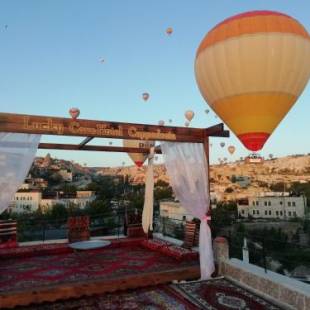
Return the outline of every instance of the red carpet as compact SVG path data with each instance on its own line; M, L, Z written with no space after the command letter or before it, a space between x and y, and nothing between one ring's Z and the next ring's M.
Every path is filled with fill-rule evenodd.
M133 245L129 247L108 248L53 255L46 255L18 258L12 258L0 260L0 292L12 292L18 290L23 290L46 287L52 285L66 283L83 281L84 280L109 279L150 272L169 270L179 267L193 266L198 264L198 260L184 261L178 261L174 258L168 257L158 252L148 250L138 245Z
M93 309L108 310L122 310L126 309L137 310L141 310L145 309L152 310L197 310L199 308L187 301L179 294L173 291L166 286L159 286L153 287L128 291L83 298L67 300L66 301L51 303L43 303L43 304L25 307L18 307L15 309L32 310L89 310Z
M229 310L233 309L256 310L276 310L281 309L274 305L252 293L234 284L226 279L215 279L216 280L190 282L171 286L174 288L189 300L197 305L201 309Z

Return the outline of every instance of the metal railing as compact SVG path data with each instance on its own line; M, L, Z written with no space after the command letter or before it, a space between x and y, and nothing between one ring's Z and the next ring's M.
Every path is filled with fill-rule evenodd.
M24 219L17 219L17 242L42 241L64 239L66 239L68 235L68 217L55 219L49 219L37 217L32 217ZM118 209L113 211L113 213L109 212L92 215L89 215L90 219L90 233L91 237L98 236L115 236L119 237L126 233L126 218L124 209ZM131 214L135 214L136 210L132 209L127 209L127 217Z
M184 240L185 221L177 219L174 219L166 217L155 217L154 220L154 232L163 234L163 236L167 236L180 240Z

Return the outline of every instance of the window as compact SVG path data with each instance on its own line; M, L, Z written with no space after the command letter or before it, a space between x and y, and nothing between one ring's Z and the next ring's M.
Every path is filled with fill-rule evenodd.
M186 221L186 216L183 216L182 220L183 218L183 221Z
M290 212L289 210L288 215L291 216L291 211Z
M256 201L256 206L259 206L259 201Z
M271 201L268 201L268 206L271 206Z
M293 211L293 215L296 217L297 216L296 211Z
M243 210L240 212L243 214L246 212Z
M265 215L267 215L267 210L265 210Z
M255 214L255 210L253 210L253 214Z
M267 206L267 201L266 202L265 200L264 205Z
M257 209L256 214L259 215L259 210L258 211Z
M255 206L255 201L254 202L253 200L252 205Z
M278 210L277 212L276 210L276 216L280 215L279 214Z
M281 211L280 210L280 215L283 216L283 212Z
M19 197L16 197L16 200L19 200Z
M271 215L271 210L269 210L269 215Z
M295 208L296 204L294 200L292 203L292 207L293 205Z
M289 200L288 205L289 206L291 206L291 202Z
M281 201L278 203L281 205L284 203Z

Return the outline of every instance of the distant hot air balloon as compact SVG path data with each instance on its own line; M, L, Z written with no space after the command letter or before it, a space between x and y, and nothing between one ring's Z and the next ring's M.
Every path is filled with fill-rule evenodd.
M148 100L150 95L148 95L150 94L146 92L142 94L142 97L144 101L147 101Z
M100 63L104 63L105 61L104 57L103 59L102 57L100 60Z
M153 141L133 140L123 140L123 145L124 147L139 148L149 148L155 145ZM136 165L136 166L141 167L148 156L148 154L138 153L128 153L129 156L133 161Z
M208 109L206 109L205 112L207 114L211 111Z
M74 120L78 118L80 114L80 110L77 108L71 108L69 111L69 113Z
M235 152L235 146L230 145L228 148L229 153L232 154Z
M193 111L189 110L188 109L185 113L185 118L190 122L193 118L195 114Z
M273 158L273 154L269 154L269 158L272 159Z
M220 145L222 148L226 145L225 144L224 142L221 142Z
M171 119L169 119L169 123L172 123L173 120Z
M169 36L170 35L173 33L173 28L172 27L168 27L166 30L166 32Z
M253 11L231 17L218 24L203 39L197 51L195 65L196 80L202 95L212 108L223 120L237 136L246 148L252 151L257 151L263 148L264 144L275 129L294 104L305 87L310 75L310 37L307 31L296 19L281 13L269 11Z
M223 161L227 161L227 157L225 157L224 156Z
M190 123L189 121L186 121L184 125L186 126L184 127L189 127Z
M158 125L163 126L165 125L165 122L162 120L161 119L158 123Z
M111 141L110 140L109 145L112 145L114 143Z

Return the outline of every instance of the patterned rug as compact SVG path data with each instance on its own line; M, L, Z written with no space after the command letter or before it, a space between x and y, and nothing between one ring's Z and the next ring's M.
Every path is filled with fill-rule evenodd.
M178 261L172 258L157 252L151 251L138 245L129 247L108 248L53 255L47 255L0 260L0 292L9 292L65 283L84 281L82 280L111 279L132 275L157 271L171 270L180 267L193 266L199 264L198 260L184 261Z
M14 309L25 310L89 310L93 309L108 310L121 310L125 309L138 310L197 310L199 308L187 301L179 294L170 289L166 286L157 286L148 288L102 295L69 300L50 303L45 303L35 306L21 307L17 307Z
M261 310L265 309L270 310L276 310L281 309L256 295L240 287L226 279L213 279L215 280L190 282L172 285L172 287L179 292L186 298L187 298L201 309L218 310L230 310L235 309L242 310L240 309L249 310Z

